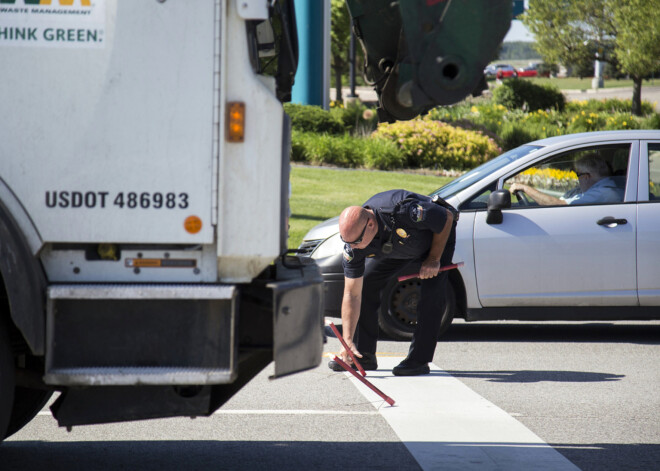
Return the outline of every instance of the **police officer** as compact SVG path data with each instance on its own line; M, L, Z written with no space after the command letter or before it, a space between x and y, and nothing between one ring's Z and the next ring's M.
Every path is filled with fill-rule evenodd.
M445 302L445 293L448 277L447 271L439 272L440 267L451 264L455 245L455 228L458 215L456 210L439 197L432 198L404 190L393 190L376 194L361 207L352 205L342 212L339 219L340 236L344 244L343 263L345 283L341 312L344 341L359 359L365 370L377 370L376 349L379 329L378 318L382 290L392 277L409 268L419 269L421 284L421 297L418 306L417 324L407 357L393 369L393 375L410 376L430 373L428 363L432 361ZM328 366L335 371L342 371L341 365L332 360ZM340 354L344 361L350 362L348 352L343 349ZM365 265L365 259L374 257L374 262Z

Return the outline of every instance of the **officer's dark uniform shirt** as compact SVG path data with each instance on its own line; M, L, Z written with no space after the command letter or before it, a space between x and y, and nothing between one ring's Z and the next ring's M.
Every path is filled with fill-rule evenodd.
M344 271L344 275L348 278L359 278L363 276L365 267L365 259L369 257L419 260L427 254L430 249L434 233L441 233L447 221L447 214L444 207L434 203L430 197L403 190L391 190L374 195L362 206L374 211L378 224L378 232L369 245L363 249L352 249L349 244L345 244L342 263ZM389 241L390 233L392 248L391 254L383 253L383 245ZM394 227L392 227L392 215L394 219ZM404 201L397 207L397 203Z

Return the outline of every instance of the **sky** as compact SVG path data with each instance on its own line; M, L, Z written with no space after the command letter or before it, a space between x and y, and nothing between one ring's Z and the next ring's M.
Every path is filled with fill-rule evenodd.
M527 41L529 42L534 41L534 37L527 29L520 20L512 20L510 29L504 39L504 42Z

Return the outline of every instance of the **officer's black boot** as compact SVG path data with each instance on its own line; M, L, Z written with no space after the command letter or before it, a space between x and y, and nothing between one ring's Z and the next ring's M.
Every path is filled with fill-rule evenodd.
M358 359L358 361L365 371L373 371L378 369L376 355L372 353L362 353L363 357ZM337 362L332 360L328 363L328 367L334 371L344 371L344 368ZM355 365L351 364L354 370L358 368Z

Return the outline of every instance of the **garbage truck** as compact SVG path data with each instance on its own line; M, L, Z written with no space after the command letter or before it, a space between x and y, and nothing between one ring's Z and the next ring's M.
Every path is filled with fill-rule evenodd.
M273 361L275 378L316 367L321 361L323 339L322 280L314 263L287 250L290 135L290 122L281 105L290 99L297 63L298 47L293 0L216 0L189 2L170 0L1 0L0 5L0 399L0 441L21 429L58 393L50 408L60 427L166 417L210 415ZM411 112L399 112L400 107L427 108L436 98L421 91L412 56L374 46L373 11L366 2L353 1L349 8L362 38L371 36L369 74L395 73L403 87L390 80L384 89L390 116L407 120ZM445 1L416 2L448 20ZM453 60L450 73L458 80L467 75L454 66L467 63L479 67L479 59ZM400 19L388 25L404 37L403 26L412 24ZM388 2L388 15L400 7ZM406 58L404 66L398 67L397 57Z

